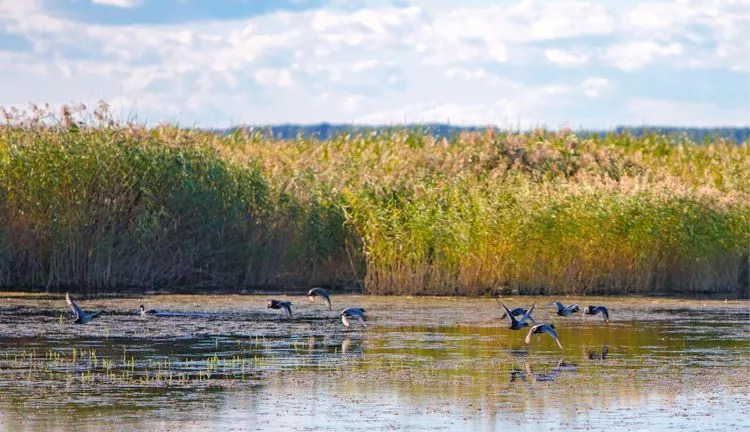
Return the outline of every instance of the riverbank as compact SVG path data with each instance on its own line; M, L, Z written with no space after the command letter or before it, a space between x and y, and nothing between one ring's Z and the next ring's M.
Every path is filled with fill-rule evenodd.
M95 127L6 121L0 128L0 288L101 292L161 290L298 290L314 285L356 288L370 294L449 295L536 294L622 294L747 295L750 228L750 146L719 140L702 144L671 136L613 134L585 139L565 131L520 133L464 133L447 141L406 130L340 136L323 142L314 139L276 140L256 131L238 131L228 136L171 127L120 126L102 119Z

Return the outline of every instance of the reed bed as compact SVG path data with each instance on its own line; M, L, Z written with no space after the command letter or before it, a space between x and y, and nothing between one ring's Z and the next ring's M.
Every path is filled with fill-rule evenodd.
M523 294L723 293L748 294L748 250L750 243L750 144L716 140L699 144L680 137L654 134L633 137L625 133L583 137L568 131L463 133L446 140L408 129L341 135L323 142L310 137L279 141L261 131L240 129L228 136L170 126L117 125L101 107L81 122L69 111L56 116L7 112L0 134L0 283L7 287L85 288L90 290L272 287L297 290L314 285L358 287L368 293L470 295L516 292Z

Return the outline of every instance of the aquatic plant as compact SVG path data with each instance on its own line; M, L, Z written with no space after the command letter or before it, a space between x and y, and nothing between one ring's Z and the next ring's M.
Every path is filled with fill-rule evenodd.
M480 295L508 291L523 293L679 293L746 292L750 230L750 145L717 139L699 144L680 136L611 134L584 138L566 131L464 133L445 140L404 129L343 135L322 142L310 137L279 141L258 130L240 129L227 136L170 126L117 125L102 106L87 118L86 111L70 109L55 117L40 108L27 113L7 113L0 129L0 286L61 288L74 286L103 292L127 288L256 287L360 286L367 293Z

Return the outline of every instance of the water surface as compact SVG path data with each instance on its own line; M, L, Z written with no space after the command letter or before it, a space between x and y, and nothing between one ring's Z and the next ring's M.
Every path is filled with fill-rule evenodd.
M525 344L526 331L510 331L498 304L491 299L334 296L334 312L303 297L277 297L293 301L295 318L287 320L280 311L266 311L267 296L168 296L83 300L79 302L85 310L105 309L103 316L86 325L74 325L61 296L1 293L0 320L0 430L117 430L141 428L147 430L261 430L265 429L338 430L580 430L749 430L747 407L750 400L750 312L748 301L696 301L655 298L561 298L565 302L609 305L613 322L606 326L600 316L557 317L548 297L503 298L511 307L536 304L535 319L556 324L564 350L544 334ZM366 308L368 329L344 329L335 312L351 305ZM164 316L141 318L136 309L140 302L164 312Z

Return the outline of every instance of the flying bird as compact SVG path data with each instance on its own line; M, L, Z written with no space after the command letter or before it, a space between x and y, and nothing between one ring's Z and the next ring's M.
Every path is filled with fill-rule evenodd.
M530 343L533 335L536 334L546 333L550 335L556 342L560 349L563 349L556 331L554 326L555 325L544 323L533 326L525 338L525 343L528 344Z
M580 311L578 304L572 304L565 306L560 301L556 301L551 303L557 307L557 315L562 316L568 316L572 314Z
M588 305L584 310L584 314L592 315L596 315L600 313L603 315L604 320L607 325L610 321L609 318L609 313L607 308L603 306L596 306Z
M353 307L343 310L340 314L341 320L344 326L348 328L350 327L350 319L357 319L362 326L366 329L366 325L364 321L364 314L365 310L362 308Z
M327 291L320 287L316 287L309 290L307 295L309 300L314 303L315 299L315 296L319 296L326 302L328 306L328 310L331 310L331 303L330 296Z
M291 309L292 303L288 301L284 301L273 299L267 303L267 308L278 310L283 308L286 314L287 318L292 318L292 311Z
M510 315L508 312L504 312L500 319L502 320L506 318L508 316L520 317L526 314L527 310L520 307L510 310ZM533 323L536 323L534 319L533 319L530 314L527 318L529 320ZM499 301L498 299L498 303L500 303Z
M530 318L530 316L535 307L534 303L521 317L517 319L509 309L501 301L501 305L505 310L507 315L511 321L510 330L519 330L526 327L530 325L525 321Z
M103 312L101 310L91 314L89 314L82 310L70 297L68 293L66 293L66 301L75 315L74 324L85 324L97 317Z

